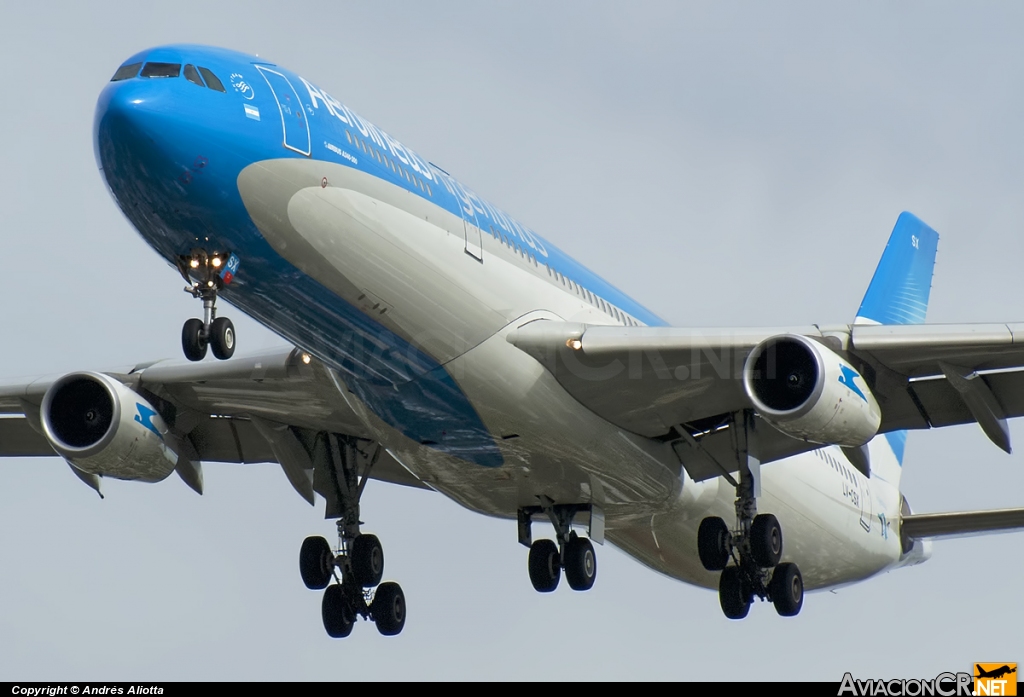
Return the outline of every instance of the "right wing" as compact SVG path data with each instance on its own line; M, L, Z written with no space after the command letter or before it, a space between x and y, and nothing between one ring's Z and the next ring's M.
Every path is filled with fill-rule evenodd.
M328 367L296 350L271 352L220 362L157 361L106 373L149 400L190 451L191 460L234 463L280 463L291 485L311 504L314 490L330 499L332 492L322 491L307 449L316 433L339 434L369 441L370 434L349 405L342 384ZM60 375L47 378L0 384L0 457L43 456L57 455L41 431L39 409L47 389ZM371 478L419 488L428 488L385 451L380 453L370 473ZM84 475L88 484L98 486Z

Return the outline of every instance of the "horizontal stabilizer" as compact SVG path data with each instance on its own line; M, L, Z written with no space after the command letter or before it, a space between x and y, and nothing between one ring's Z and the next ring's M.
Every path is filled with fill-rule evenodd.
M965 512L917 514L904 515L902 522L902 531L905 536L916 539L925 538L971 535L987 533L1004 532L1024 528L1024 508Z

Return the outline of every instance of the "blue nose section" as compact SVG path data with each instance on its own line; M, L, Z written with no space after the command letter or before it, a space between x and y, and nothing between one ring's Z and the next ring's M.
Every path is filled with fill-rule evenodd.
M179 65L179 75L147 77L147 68L127 78L110 82L98 98L94 122L94 147L97 163L115 201L142 236L168 260L173 260L224 227L216 216L224 207L225 199L235 193L233 163L229 162L218 145L229 141L217 130L223 122L215 106L230 96L185 79L183 66ZM211 160L218 164L217 168L210 166ZM150 65L145 58L141 65Z
M163 80L132 80L112 83L103 91L98 102L94 127L95 149L98 164L112 187L111 177L126 179L131 176L141 176L146 183L153 184L152 180L169 174L176 158L176 134L181 120L180 105L175 109L172 87Z

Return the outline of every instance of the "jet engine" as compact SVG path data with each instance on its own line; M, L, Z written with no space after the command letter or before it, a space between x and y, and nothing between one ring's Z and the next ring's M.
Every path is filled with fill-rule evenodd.
M858 448L877 434L881 418L880 410L863 377L844 359L820 343L801 335L779 335L766 340L755 347L746 360L743 377L744 389L759 415L785 434L807 441Z
M41 419L45 435L53 448L79 470L91 474L120 479L153 482L163 480L174 470L179 456L167 441L171 437L165 422L146 399L113 378L95 372L80 372L65 375L52 384L44 396L41 407Z

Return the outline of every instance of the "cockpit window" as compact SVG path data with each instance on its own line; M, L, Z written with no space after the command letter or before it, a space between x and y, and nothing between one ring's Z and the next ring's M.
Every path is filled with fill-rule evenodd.
M205 87L203 82L194 66L190 64L186 64L184 67L184 75L187 80L201 87Z
M141 77L152 78L176 78L180 75L181 69L181 64L166 63L158 62L148 62L143 68L141 72Z
M198 69L202 76L205 80L208 87L219 92L226 92L226 91L222 83L212 71L204 67L200 66Z
M120 67L111 78L111 82L130 79L136 77L142 64L141 62L127 64Z

